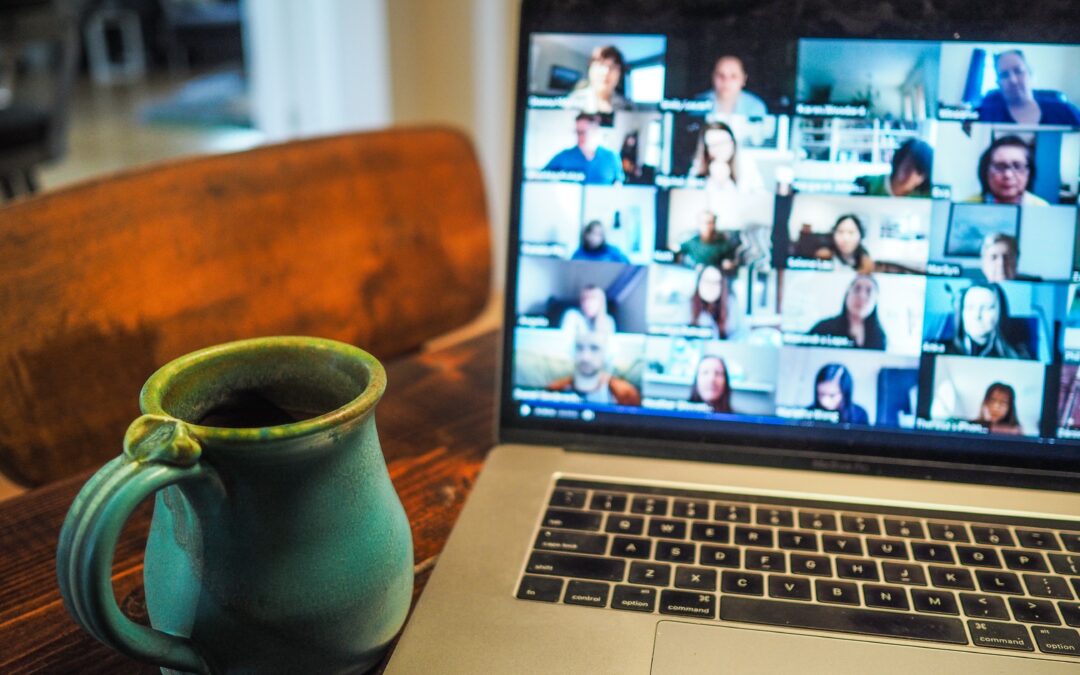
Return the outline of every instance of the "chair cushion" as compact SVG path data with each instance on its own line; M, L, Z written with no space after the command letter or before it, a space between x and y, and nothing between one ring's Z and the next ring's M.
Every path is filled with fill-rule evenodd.
M47 113L39 109L16 105L0 110L0 151L11 149L42 142L46 139L48 133L49 117Z

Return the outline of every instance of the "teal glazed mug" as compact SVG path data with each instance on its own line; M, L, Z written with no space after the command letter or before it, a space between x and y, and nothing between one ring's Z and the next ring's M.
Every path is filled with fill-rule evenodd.
M142 414L127 430L122 453L91 478L73 502L62 529L57 554L58 581L67 610L94 637L117 650L170 671L201 673L360 673L375 664L402 625L410 605L413 580L413 553L409 524L388 472L375 429L374 410L386 387L385 371L375 358L356 347L329 340L299 337L274 337L233 342L188 354L160 368L146 383L139 398ZM144 587L151 628L131 621L118 609L111 583L111 568L118 535L137 504L155 494L154 513L145 554Z

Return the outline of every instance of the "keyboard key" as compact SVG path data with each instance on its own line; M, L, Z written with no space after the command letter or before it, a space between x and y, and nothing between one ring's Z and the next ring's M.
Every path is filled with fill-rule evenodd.
M881 533L880 525L876 516L842 515L841 520L843 530L847 532L859 534L877 535Z
M818 537L816 533L791 530L779 530L778 535L779 547L784 549L795 550L818 551Z
M876 557L896 559L909 559L906 543L901 540L895 540L868 538L866 542L868 552L870 556Z
M1041 651L1047 653L1074 656L1080 656L1080 635L1076 630L1063 628L1052 628L1038 626L1031 628L1035 641Z
M918 565L901 563L883 562L882 567L885 582L915 585L926 585L927 582L922 567Z
M969 566L981 567L1000 568L1001 563L996 551L990 548L958 545L956 549L957 556L961 564Z
M936 543L927 543L913 542L910 547L915 560L923 562L933 562L945 564L955 564L955 559L948 545Z
M636 516L628 516L613 514L608 515L605 531L612 533L630 535L640 535L644 530L644 518Z
M1080 599L1080 578L1071 578L1070 581L1073 587L1075 595Z
M728 597L721 603L720 618L726 621L739 621L759 624L909 639L956 644L968 644L961 621L953 618L874 610L842 606L833 606L736 597Z
M836 570L839 577L845 578L878 581L879 579L876 562L869 559L856 559L836 558Z
M611 554L613 556L640 559L647 559L651 557L651 552L652 542L646 538L623 537L614 537L612 541Z
M823 550L827 553L832 553L856 556L863 556L863 551L862 544L859 537L829 534L823 534L822 541Z
M633 586L616 585L612 596L611 607L615 609L652 613L655 608L657 592L655 588L649 588Z
M738 545L762 547L773 547L773 534L771 530L767 529L742 526L736 526L734 532L734 543Z
M714 570L701 568L680 566L676 568L674 585L678 588L694 590L701 590L715 592L717 587L717 572Z
M626 495L621 494L599 493L594 493L589 507L593 510L599 510L611 512L621 512L626 510L628 500Z
M665 586L669 585L671 574L671 569L670 565L659 563L637 562L632 562L627 579L628 582L634 584L642 584L658 586Z
M676 517L699 519L705 519L709 517L709 508L707 502L701 501L675 500L673 507L672 515Z
M970 571L961 568L929 566L929 571L931 582L935 587L974 590L975 586Z
M1060 550L1060 546L1057 542L1054 533L1049 531L1029 530L1025 530L1017 529L1016 532L1020 547L1048 550Z
M1066 550L1073 552L1080 553L1080 532L1059 532L1060 536Z
M906 593L902 587L884 586L867 584L862 587L866 606L905 610L909 609Z
M1080 576L1080 555L1050 553L1048 556L1054 571L1060 574Z
M827 530L832 531L837 530L836 516L826 512L816 512L803 510L799 514L799 527L805 529L821 531Z
M699 559L699 564L718 567L737 568L740 566L740 550L732 547L713 546L702 544Z
M919 612L942 614L959 615L959 609L955 598L951 592L933 590L913 589L911 593L914 609Z
M621 581L625 570L625 561L588 556L543 552L532 552L527 565L527 573L574 577L588 579L612 581Z
M900 519L884 518L885 533L890 536L897 537L925 539L925 534L921 523L917 521Z
M1044 600L1035 600L1024 598L1009 598L1008 601L1013 613L1015 620L1026 623L1035 623L1055 625L1060 625L1061 621L1052 602Z
M820 576L832 576L830 559L826 556L808 555L792 553L790 556L791 573L798 574Z
M993 527L972 525L971 528L974 539L976 543L990 545L1011 546L1015 546L1015 541L1012 535L1006 527Z
M748 549L745 553L745 558L744 565L747 569L760 571L779 572L781 573L786 572L786 563L784 553L777 551Z
M683 562L694 563L696 555L696 547L693 543L662 541L656 542L656 550L655 559L660 560L674 562Z
M709 523L693 523L691 530L691 538L698 541L705 541L715 543L728 543L730 534L728 525L721 525Z
M1020 625L977 620L968 620L967 623L973 642L976 646L1023 651L1035 651L1025 627Z
M589 582L577 580L569 580L563 602L570 604L600 607L606 607L610 590L609 584L598 582Z
M988 592L1022 595L1024 592L1016 575L1006 572L985 571L981 570L975 572L981 590Z
M638 496L633 498L631 505L631 512L639 514L661 516L666 516L668 512L668 499L660 497L652 497Z
M756 522L761 525L768 525L782 527L794 527L793 513L789 510L757 506Z
M1066 602L1059 602L1058 607L1066 624L1073 626L1080 627L1080 603Z
M661 592L660 607L660 613L713 619L716 615L716 596L712 594L672 590L665 590Z
M548 527L592 531L600 531L601 519L601 514L578 511L571 511L551 508L546 511L543 526Z
M750 506L718 503L715 507L714 514L714 520L737 523L744 523L748 524L751 522L750 515Z
M721 578L721 588L723 592L728 593L744 595L762 595L764 586L764 577L760 574L745 572L741 572L723 571Z
M600 534L588 534L580 532L556 530L545 528L540 531L534 545L536 549L595 554L603 554L607 551L608 536Z
M811 589L810 580L804 578L770 575L768 579L769 595L775 598L802 600L811 600Z
M1009 620L1010 617L1003 598L995 596L965 593L961 593L960 598L965 614L970 617Z
M685 521L680 521L651 518L648 529L648 534L653 537L673 539L683 539L686 537L687 525Z
M859 605L860 601L859 596L858 587L855 583L818 579L815 583L818 601L823 603L836 604Z
M586 494L585 490L560 488L554 491L548 505L555 507L570 508L584 508L586 500Z
M1041 553L1033 551L1003 550L1002 555L1008 568L1013 570L1043 572L1049 571L1045 561Z
M942 541L968 543L970 540L967 533L965 525L958 523L929 523L930 538Z
M546 602L558 602L562 590L563 580L557 578L526 575L522 578L517 594L517 598Z
M1023 577L1026 588L1027 587L1029 595L1037 597L1059 599L1072 600L1073 596L1065 579L1058 577L1030 574L1024 574Z

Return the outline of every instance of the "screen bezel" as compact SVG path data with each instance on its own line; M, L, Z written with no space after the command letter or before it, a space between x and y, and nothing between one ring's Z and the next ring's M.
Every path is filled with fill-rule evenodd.
M724 3L697 0L617 2L585 2L581 0L523 0L521 13L514 117L515 121L504 317L508 320L502 333L497 420L500 442L524 442L648 456L801 468L1069 490L1080 489L1080 443L1059 439L1051 442L1019 441L983 436L934 435L923 432L814 428L814 438L809 438L805 426L709 421L715 431L688 428L684 420L656 415L630 415L611 423L523 418L517 414L518 403L510 397L518 272L525 122L529 74L529 39L532 33L579 33L666 34L676 22L690 22L697 12L716 18L749 10L751 4L735 0ZM1004 2L987 2L976 10L951 8L951 25L925 23L918 34L882 26L863 34L816 27L781 38L863 38L950 41L1061 43L1064 27L1053 16L1039 16L1039 2L1025 5L1022 12ZM1069 447L1075 457L1048 457L1046 448ZM1001 26L1011 11L1022 24L1010 27L1006 41ZM1060 378L1060 363L1048 366L1045 378ZM1072 28L1073 44L1080 44L1077 28Z

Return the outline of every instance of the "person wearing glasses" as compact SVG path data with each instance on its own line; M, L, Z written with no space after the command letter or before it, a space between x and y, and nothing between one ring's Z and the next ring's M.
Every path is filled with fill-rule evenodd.
M983 122L997 122L1029 124L1080 126L1080 108L1068 101L1061 92L1054 90L1036 90L1032 88L1033 73L1022 50L1014 49L995 54L994 63L999 88L986 94L978 109L979 120Z
M1018 136L1010 135L997 138L981 156L978 167L978 174L982 191L964 201L994 204L1011 204L1025 206L1046 206L1049 202L1030 192L1029 187L1035 182L1035 168L1032 147Z

